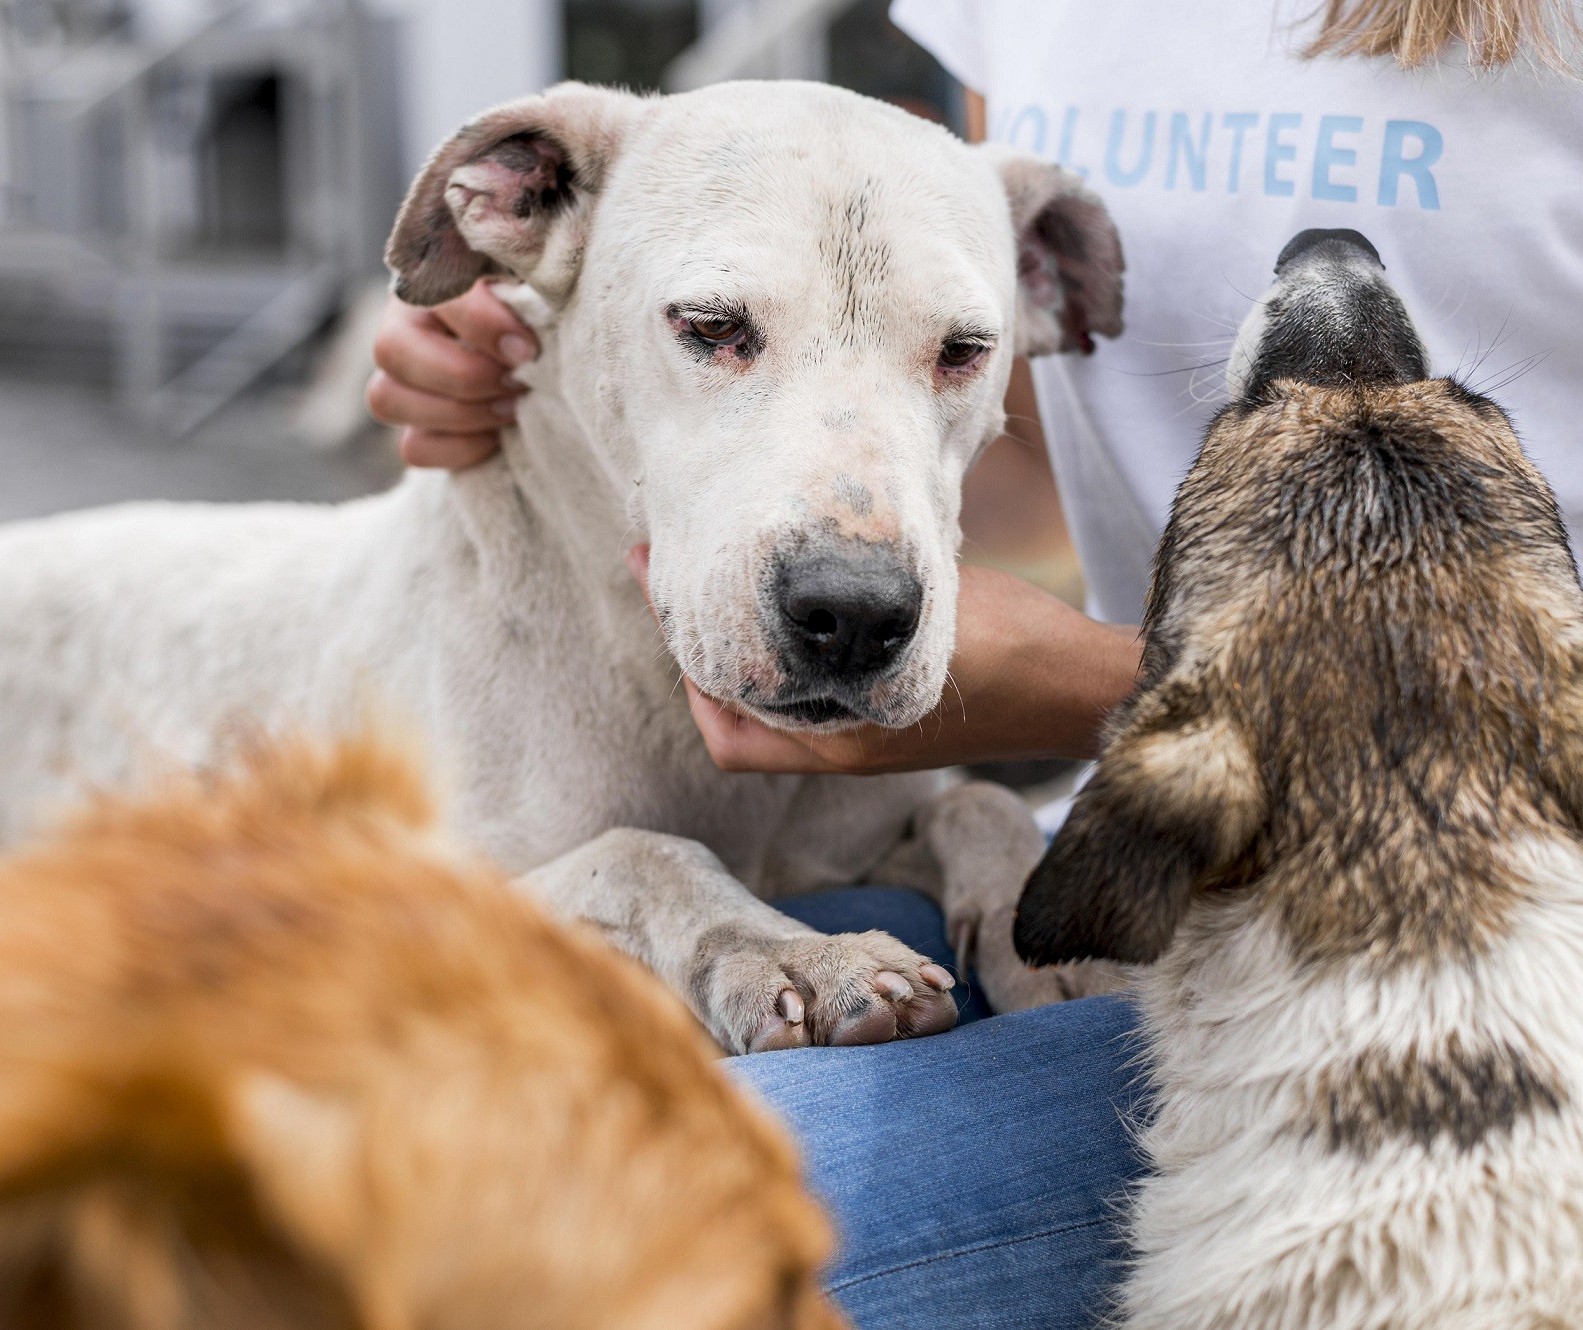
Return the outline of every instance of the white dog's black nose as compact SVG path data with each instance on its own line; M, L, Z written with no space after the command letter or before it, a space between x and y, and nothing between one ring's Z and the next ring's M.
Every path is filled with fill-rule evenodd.
M779 603L784 642L797 665L827 678L844 679L878 671L893 662L915 635L921 613L923 593L920 583L900 557L882 547L853 542L833 549L805 554L783 563L779 580Z

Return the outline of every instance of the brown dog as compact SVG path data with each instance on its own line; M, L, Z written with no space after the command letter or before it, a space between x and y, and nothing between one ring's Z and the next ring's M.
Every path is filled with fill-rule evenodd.
M446 848L413 768L380 744L359 739L327 751L299 743L259 751L228 775L178 780L148 802L101 801L58 837L0 864L0 1326L84 1330L663 1330L824 1330L842 1325L815 1282L831 1238L783 1136L725 1082L700 1031L659 983L600 945L550 924L497 876Z
M1450 379L1429 378L1423 347L1372 246L1355 232L1310 232L1295 237L1233 354L1232 395L1180 490L1156 561L1142 679L1020 906L1017 946L1028 959L1159 961L1140 982L1158 1102L1142 1141L1156 1169L1132 1198L1133 1258L1119 1322L1130 1330L1546 1330L1583 1326L1583 593L1554 498L1498 405Z

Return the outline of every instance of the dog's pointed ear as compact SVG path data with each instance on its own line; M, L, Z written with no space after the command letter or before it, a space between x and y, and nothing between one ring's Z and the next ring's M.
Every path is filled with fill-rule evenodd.
M1069 817L1030 878L1018 907L1013 940L1020 957L1035 965L1094 958L1140 964L1156 960L1170 944L1196 883L1227 866L1245 849L1265 817L1266 797L1254 757L1238 728L1229 721L1198 716L1181 721L1176 706L1151 706L1146 703L1109 743L1092 778L1079 793Z
M434 305L463 293L480 276L497 272L533 282L548 297L562 296L573 280L589 210L624 140L648 104L643 98L617 91L564 83L546 94L505 104L479 115L438 148L411 186L387 244L385 260L395 277L394 294L411 304Z
M1007 195L1017 245L1018 291L1016 347L1018 354L1032 356L1071 351L1093 352L1095 334L1113 338L1121 335L1124 261L1118 232L1104 204L1073 172L999 145L984 145L998 169Z

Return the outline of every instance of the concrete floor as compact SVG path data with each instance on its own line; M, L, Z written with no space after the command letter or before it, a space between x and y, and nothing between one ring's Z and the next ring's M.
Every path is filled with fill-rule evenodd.
M331 501L360 496L389 486L400 472L389 436L376 428L348 449L329 454L314 452L293 432L292 421L297 395L284 389L261 389L240 400L186 440L173 441L143 430L117 412L108 394L93 388L0 375L0 522L39 516L64 510L135 499L263 500L276 499Z

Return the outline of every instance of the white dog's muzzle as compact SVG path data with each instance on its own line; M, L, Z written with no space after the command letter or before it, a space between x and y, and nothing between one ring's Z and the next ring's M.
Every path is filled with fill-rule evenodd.
M838 724L876 718L875 689L905 669L924 611L924 586L900 545L839 538L809 540L803 536L786 543L773 559L760 607L761 623L785 683L774 698L751 699L751 706L776 720L804 725Z

